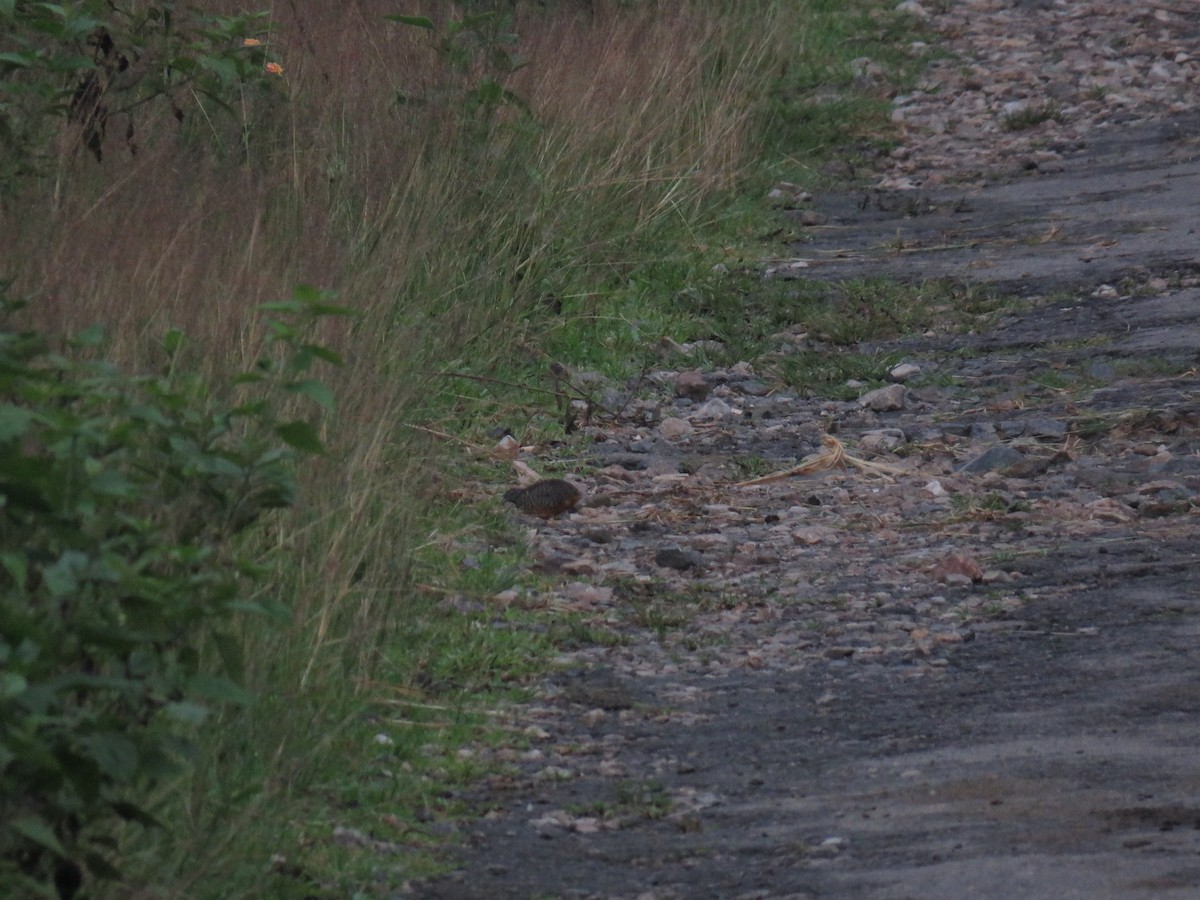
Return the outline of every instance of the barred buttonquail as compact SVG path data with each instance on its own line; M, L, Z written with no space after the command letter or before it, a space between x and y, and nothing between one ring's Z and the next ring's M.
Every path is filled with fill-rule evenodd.
M544 518L550 518L570 510L575 507L581 498L579 490L573 485L563 479L547 479L538 481L526 487L509 489L503 496L504 500L513 504L524 513Z

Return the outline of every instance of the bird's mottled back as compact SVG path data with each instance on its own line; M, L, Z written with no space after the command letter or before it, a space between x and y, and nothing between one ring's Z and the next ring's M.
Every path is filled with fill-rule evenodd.
M545 479L522 488L512 488L505 492L503 499L507 502L511 503L524 513L544 518L550 518L573 509L581 499L580 491L573 484L561 479Z

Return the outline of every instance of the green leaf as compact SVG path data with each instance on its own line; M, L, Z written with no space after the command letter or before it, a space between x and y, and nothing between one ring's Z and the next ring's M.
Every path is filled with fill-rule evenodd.
M112 497L136 497L138 492L138 487L121 472L110 469L105 469L93 476L90 481L90 487L99 494Z
M305 396L312 400L327 410L331 410L334 405L334 397L330 388L318 380L312 379L305 379L300 381L290 383L283 386L288 392Z
M46 62L46 68L51 71L60 72L72 72L84 69L90 69L95 67L95 62L90 58L83 56L66 56L64 57L51 57Z
M0 553L0 565L4 566L4 569L17 587L24 591L26 580L29 576L29 560L24 553L16 552Z
M174 356L184 344L185 340L184 332L176 328L170 328L163 337L163 350L170 356Z
M325 296L325 292L311 285L305 283L301 283L294 286L293 291L293 300L303 304L308 304L321 301Z
M108 860L96 851L89 851L84 854L84 859L87 865L88 872L93 876L100 879L111 881L120 880L121 872Z
M198 674L189 679L186 688L189 694L205 699L223 703L244 704L250 702L251 696L242 688L229 679L221 676Z
M91 347L100 345L104 339L104 332L102 326L98 325L92 325L80 332L74 339L74 343L80 346Z
M313 316L332 316L355 317L361 314L353 308L342 305L329 303L314 303L306 307L306 311Z
M45 822L37 819L25 818L11 822L8 827L37 844L49 850L61 858L66 858L67 854L57 837Z
M208 454L198 458L195 462L196 470L205 474L225 477L232 479L241 479L244 474L243 468L225 457L215 454Z
M269 610L261 604L253 601L234 601L227 604L226 609L233 611L244 612L257 615L264 615L269 614Z
M18 673L8 672L0 672L0 699L12 697L22 693L27 689L28 683L24 677Z
M23 436L36 417L32 412L26 409L8 404L0 404L0 441L9 440Z
M234 679L241 680L244 676L244 662L241 642L227 633L221 632L215 632L211 637L216 646L225 671Z
M422 16L394 15L386 15L382 18L386 20L421 28L431 30L435 27L432 19Z
M268 303L260 304L259 310L267 312L277 312L293 314L297 314L303 311L304 307L302 302L292 301L275 301ZM300 287L295 290L299 291Z
M111 806L114 812L125 821L132 821L147 827L163 829L164 825L157 818L141 807L127 801L114 801Z
M325 454L325 449L317 433L313 427L305 422L298 420L276 426L275 432L283 441L294 448L303 452L320 455Z
M308 351L313 356L331 364L340 367L344 366L344 359L337 353L327 348L317 345L305 345L304 349Z
M112 732L101 732L85 736L80 742L90 758L95 761L101 772L119 783L127 783L138 769L138 754L136 745L123 735Z
M185 701L167 703L163 709L165 714L171 719L184 724L195 726L202 724L210 714L210 710L201 704Z
M214 73L224 86L229 86L238 80L237 68L231 60L215 56L201 56L200 61L201 66Z
M67 597L77 591L79 584L79 577L87 567L88 559L86 555L78 551L66 551L53 565L43 569L43 580L51 596L57 599Z
M29 53L4 52L0 54L0 64L5 64L11 67L30 67L36 65L39 61L37 55Z

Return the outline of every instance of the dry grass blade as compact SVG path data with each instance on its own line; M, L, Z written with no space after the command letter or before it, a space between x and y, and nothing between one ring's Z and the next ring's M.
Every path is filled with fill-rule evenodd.
M907 470L894 466L861 459L848 454L843 444L835 437L825 434L822 439L823 450L806 458L798 465L786 470L735 484L735 487L753 486L781 481L794 476L811 474L831 469L836 467L841 468L851 465L864 471L885 476L912 474Z

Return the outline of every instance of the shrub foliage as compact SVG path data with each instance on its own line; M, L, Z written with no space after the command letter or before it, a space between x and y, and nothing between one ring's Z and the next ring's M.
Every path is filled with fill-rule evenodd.
M70 0L60 3L0 0L0 187L14 187L23 177L40 172L63 147L52 137L66 125L67 138L101 161L109 132L116 130L129 153L136 154L139 146L138 115L155 106L166 106L181 124L197 104L207 105L202 121L218 110L233 114L247 87L268 84L272 73L283 70L269 58L265 13L249 12L234 16L210 15L169 0L148 3L105 0Z
M254 585L261 570L250 562L246 532L266 512L290 504L295 496L294 462L298 454L320 452L320 440L310 422L283 416L297 394L329 406L328 391L305 371L320 360L338 363L336 355L306 338L320 316L346 312L312 289L300 288L292 301L272 306L268 350L251 371L216 389L173 364L186 351L182 334L171 331L164 343L164 371L147 375L128 374L100 358L101 334L87 332L64 352L52 352L42 334L0 329L0 883L20 884L29 896L72 896L85 873L115 876L113 827L120 819L156 827L146 799L194 753L194 733L214 705L242 701L240 620L247 615L287 615L278 602L255 599Z

